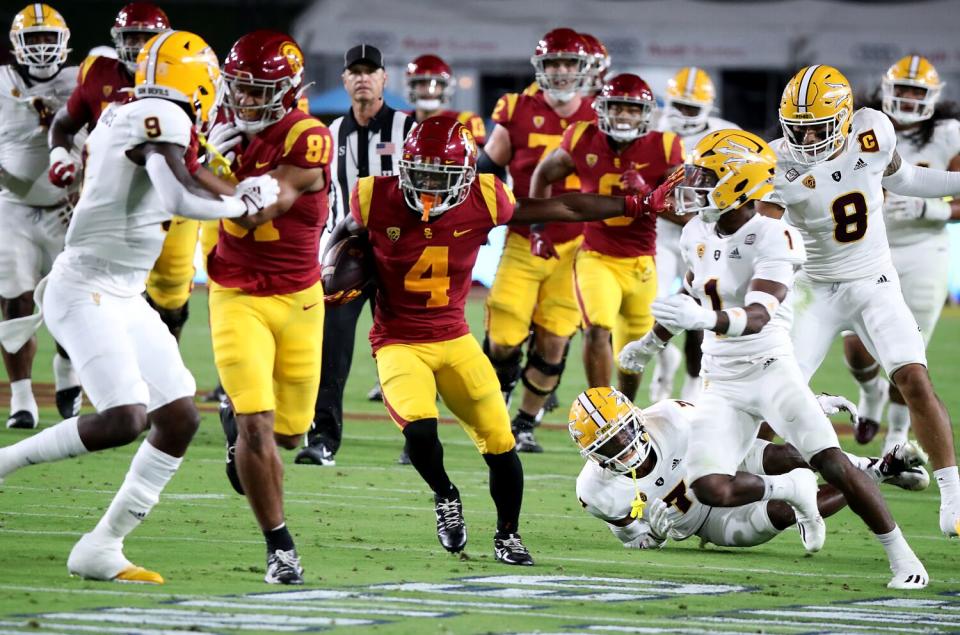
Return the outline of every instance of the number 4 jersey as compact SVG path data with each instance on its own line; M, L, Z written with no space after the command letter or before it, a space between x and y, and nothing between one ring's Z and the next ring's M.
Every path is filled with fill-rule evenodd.
M374 353L382 346L393 343L425 343L447 341L470 333L464 311L467 297L472 281L472 272L480 249L492 227L508 223L513 214L515 202L512 192L492 174L480 174L474 179L466 199L459 205L428 222L422 222L419 213L410 209L404 199L397 176L367 177L359 179L352 193L350 207L351 216L367 230L375 261L379 285L373 326L369 334Z
M863 107L853 115L851 129L844 147L837 157L813 166L804 165L793 161L782 137L770 144L779 157L774 183L775 191L771 201L786 206L785 220L801 231L807 253L804 271L815 282L849 281L873 276L889 269L891 262L882 210L884 196L881 181L896 147L896 135L890 120L881 112Z

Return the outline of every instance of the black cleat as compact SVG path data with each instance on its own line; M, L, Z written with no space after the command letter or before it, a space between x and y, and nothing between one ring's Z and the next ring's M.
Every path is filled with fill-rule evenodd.
M515 533L505 534L498 533L494 537L494 550L496 560L511 565L532 566L534 562L527 549L522 543L520 535Z
M402 449L400 454L397 459L397 463L401 465L410 465L412 464L407 447L406 442Z
M220 402L219 414L221 425L226 438L226 474L230 483L236 492L241 495L245 495L237 470L235 455L238 436L238 428L235 414L227 401Z
M268 553L267 560L267 569L264 581L269 584L300 585L304 584L303 571L299 558L295 549L284 551L278 549L272 553Z
M863 445L869 443L876 435L880 428L880 424L873 420L863 417L859 417L853 427L854 436L857 443Z
M226 400L227 396L222 385L218 382L217 386L214 389L207 393L202 397L202 401L206 403L221 403Z
M367 395L368 401L382 402L383 398L381 386L378 380L374 385L369 391Z
M440 543L448 552L457 553L463 550L467 541L467 533L462 510L462 503L458 491L453 487L452 496L448 497L435 496L435 509L437 525L437 535Z
M80 386L76 386L56 391L55 396L56 405L59 415L64 419L72 418L79 415L82 404L82 390Z
M6 420L6 429L32 429L36 428L38 423L37 420L29 411L23 410L14 413Z
M295 459L295 463L302 464L324 466L336 466L334 454L326 444L322 440L305 446L297 455Z
M559 406L559 402L555 390L548 395L543 407L544 412L551 412Z
M514 435L516 443L516 451L527 453L542 453L543 449L536 439L533 430L524 430L514 429Z

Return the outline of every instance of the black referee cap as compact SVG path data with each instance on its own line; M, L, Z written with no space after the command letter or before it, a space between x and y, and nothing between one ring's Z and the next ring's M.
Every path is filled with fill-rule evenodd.
M366 63L371 65L376 68L383 68L383 59L382 54L379 49L369 44L361 44L351 48L345 53L344 60L344 70L357 63Z

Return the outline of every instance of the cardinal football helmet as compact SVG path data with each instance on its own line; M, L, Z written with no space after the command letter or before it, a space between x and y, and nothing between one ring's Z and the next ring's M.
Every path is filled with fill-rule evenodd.
M651 116L656 104L653 94L646 82L636 75L625 73L617 75L608 81L594 100L594 107L598 116L597 124L600 130L615 140L621 142L628 142L647 134Z
M591 34L581 32L580 34L586 45L587 50L591 56L591 63L589 71L589 77L584 87L584 94L591 95L599 92L602 88L605 82L611 63L611 59L606 47L599 39Z
M304 88L303 83L304 54L292 37L283 33L267 30L258 30L243 36L232 47L224 63L223 72L225 87L223 94L223 106L239 129L251 133L256 133L275 123L297 106L298 100Z
M70 49L68 47L70 32L62 16L48 4L32 3L15 15L10 32L10 37L16 62L27 70L28 74L37 79L47 79L54 76L65 62Z
M430 112L438 110L450 101L455 90L455 82L451 68L443 59L435 55L428 54L419 56L407 65L405 77L408 98L408 102L412 104L417 108Z
M536 75L537 82L547 95L560 102L567 102L574 98L588 80L592 58L582 37L574 30L567 28L558 28L547 33L539 42L531 59ZM558 70L548 68L553 64L564 63L564 67Z
M170 30L170 23L164 11L150 2L132 2L121 9L116 18L110 32L119 58L131 73L135 73L137 57L145 39L162 32Z
M834 67L823 65L814 65L803 68L795 74L784 89L779 109L779 118L787 146L793 159L800 164L814 165L825 161L842 148L850 131L853 114L853 98L850 83L842 73Z
M899 123L909 124L926 120L933 116L936 104L944 84L934 66L924 57L917 55L910 55L902 58L888 69L881 81L882 109L887 115ZM901 94L905 91L918 91L923 90L923 96L911 97Z
M772 181L776 165L776 155L766 142L755 134L737 129L715 131L702 138L689 156L684 166L684 181L675 189L676 209L679 214L699 213L705 222L715 222L722 214L739 208L749 201L758 200L772 191Z
M669 121L671 130L683 135L694 133L705 128L715 100L715 87L710 77L703 69L696 67L686 67L677 72L667 83L665 103L665 115Z
M399 165L399 181L405 200L411 208L421 213L424 219L438 216L462 203L466 198L476 176L477 146L469 130L454 118L445 116L436 116L428 118L412 129L405 140Z
M578 446L581 456L595 462L604 468L620 474L629 474L641 465L650 452L651 444L644 426L643 410L636 406L620 391L612 387L594 387L580 393L572 405L568 417L568 429L572 439Z
M157 97L185 104L190 108L198 124L211 122L215 117L220 72L217 58L205 41L197 35L186 31L171 30L156 35L145 44L138 55L135 79L134 95L138 98Z

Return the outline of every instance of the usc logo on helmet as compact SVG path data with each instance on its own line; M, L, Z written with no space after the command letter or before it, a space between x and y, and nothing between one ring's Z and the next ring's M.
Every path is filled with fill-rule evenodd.
M304 63L302 53L298 45L293 42L286 42L280 46L280 54L287 59L289 65L294 74L300 73L304 66Z

